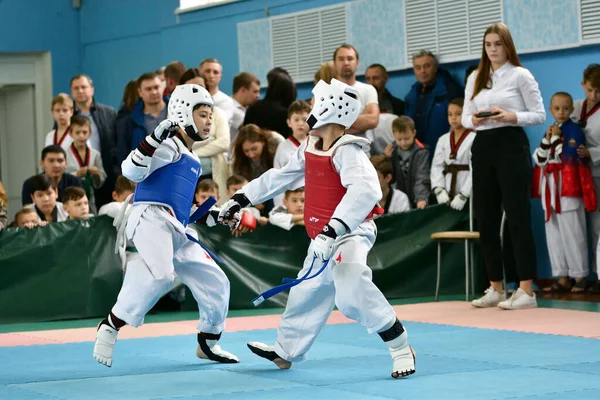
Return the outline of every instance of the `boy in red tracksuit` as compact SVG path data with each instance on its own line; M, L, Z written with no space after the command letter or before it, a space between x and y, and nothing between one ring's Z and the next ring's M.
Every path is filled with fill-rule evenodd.
M560 92L553 95L549 109L557 122L548 128L545 136L534 154L535 165L532 197L541 198L546 218L546 236L553 276L560 278L551 286L543 290L547 292L560 292L571 291L576 292L585 290L586 278L590 272L587 254L587 236L585 210L594 211L598 206L590 168L586 159L581 159L576 152L580 145L585 145L585 136L580 126L570 120L570 115L573 110L573 100L568 93ZM571 278L575 278L575 284L571 283Z

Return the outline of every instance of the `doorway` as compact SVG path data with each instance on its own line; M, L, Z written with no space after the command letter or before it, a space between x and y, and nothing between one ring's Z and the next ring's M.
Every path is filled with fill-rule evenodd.
M35 94L33 85L5 85L0 88L0 180L2 181L8 195L8 213L10 221L21 207L21 191L23 182L37 172L39 163L38 149L36 144L37 138L35 126Z

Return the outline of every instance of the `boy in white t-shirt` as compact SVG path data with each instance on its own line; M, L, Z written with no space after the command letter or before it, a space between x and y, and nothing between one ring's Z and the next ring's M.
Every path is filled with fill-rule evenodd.
M122 204L127 198L129 196L133 194L135 190L135 183L121 175L117 178L114 189L112 193L113 202L104 205L99 209L98 215L107 215L113 218L115 218L119 212L122 206Z
M304 187L293 190L288 190L285 192L285 196L281 205L271 210L269 214L269 222L274 225L289 231L293 226L300 225L304 225L304 206L305 198Z

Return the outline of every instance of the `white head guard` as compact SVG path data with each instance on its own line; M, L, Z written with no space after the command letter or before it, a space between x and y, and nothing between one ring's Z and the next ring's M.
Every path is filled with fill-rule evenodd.
M353 124L359 115L360 105L358 98L359 92L354 88L336 79L332 79L329 85L321 79L312 90L315 100L313 108L306 121L312 130L327 124L335 123L348 128Z
M213 100L208 91L201 86L196 84L184 84L176 87L173 91L170 98L168 108L168 119L176 121L185 131L187 135L196 141L205 140L208 136L198 131L193 119L193 111L194 107L200 104L204 104L213 107Z

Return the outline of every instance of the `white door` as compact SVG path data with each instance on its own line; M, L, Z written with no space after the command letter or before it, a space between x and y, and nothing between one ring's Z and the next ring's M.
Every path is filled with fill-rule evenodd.
M0 178L8 195L8 210L9 222L13 221L15 213L22 208L21 194L23 181L30 177L38 172L41 149L37 149L35 102L35 97L34 85L7 85L0 87Z

